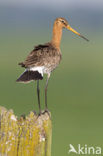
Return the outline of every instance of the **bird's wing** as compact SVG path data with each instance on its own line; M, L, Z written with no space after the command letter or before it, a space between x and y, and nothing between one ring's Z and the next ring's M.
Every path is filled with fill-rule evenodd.
M29 54L24 62L18 64L21 65L21 66L26 68L30 67L43 66L48 63L49 63L52 56L52 58L57 55L58 55L57 50L58 49L55 49L50 43L46 43L48 44L40 45L36 46L33 51L29 52L31 53Z

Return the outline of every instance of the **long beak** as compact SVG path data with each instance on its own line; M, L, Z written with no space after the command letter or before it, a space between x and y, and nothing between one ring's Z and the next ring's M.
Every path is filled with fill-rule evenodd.
M83 36L71 27L70 26L69 24L66 28L79 36L87 41L90 41L88 39Z

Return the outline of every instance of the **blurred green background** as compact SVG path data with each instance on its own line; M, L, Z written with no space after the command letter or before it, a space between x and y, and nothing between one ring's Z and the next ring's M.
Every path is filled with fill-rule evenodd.
M52 113L53 131L52 156L68 156L69 144L71 144L77 147L77 144L92 146L98 146L103 147L103 122L102 124L103 116L103 49L103 12L100 6L95 7L91 3L91 7L87 5L81 5L74 9L74 4L71 8L67 2L66 8L52 8L50 10L50 4L36 7L30 6L13 5L5 2L6 3L0 5L0 105L10 109L12 108L17 116L20 116L22 114L28 114L32 110L38 110L37 103L36 86L36 82L33 82L26 85L17 83L16 84L16 80L21 73L25 70L19 66L18 67L18 62L23 61L35 45L49 41L51 38L52 28L53 22L55 18L61 16L66 18L69 22L71 26L90 40L90 42L87 42L77 36L66 30L63 30L63 36L61 45L62 57L62 61L58 68L52 73L51 78L49 82L48 93L48 103L49 109ZM42 108L44 108L44 98L45 76L44 80L40 82L41 94L41 100ZM77 1L81 2L80 0Z

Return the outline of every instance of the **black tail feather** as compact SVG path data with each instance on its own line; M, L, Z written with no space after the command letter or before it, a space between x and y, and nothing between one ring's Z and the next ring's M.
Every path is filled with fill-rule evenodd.
M37 71L32 71L28 70L24 72L16 81L17 82L22 82L26 83L31 81L34 80L42 80L43 78L43 76L41 75L42 74Z

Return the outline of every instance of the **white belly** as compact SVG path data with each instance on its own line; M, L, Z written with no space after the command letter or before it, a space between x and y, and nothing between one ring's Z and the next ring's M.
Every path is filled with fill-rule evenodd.
M32 67L26 69L32 71L38 71L43 77L43 74L49 74L58 66L56 65L49 65L46 67L44 66Z

